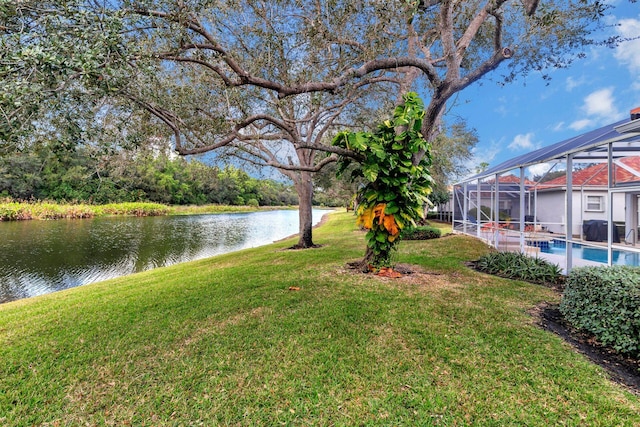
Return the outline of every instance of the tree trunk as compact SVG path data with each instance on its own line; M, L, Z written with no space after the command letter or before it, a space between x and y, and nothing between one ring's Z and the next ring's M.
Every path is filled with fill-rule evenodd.
M300 179L294 183L299 199L299 240L295 248L310 248L315 246L312 239L312 229L313 227L312 212L313 188L312 173L306 172L300 172Z
M371 267L374 261L374 254L371 248L367 246L363 259L349 264L352 267L364 273L368 273L372 272Z

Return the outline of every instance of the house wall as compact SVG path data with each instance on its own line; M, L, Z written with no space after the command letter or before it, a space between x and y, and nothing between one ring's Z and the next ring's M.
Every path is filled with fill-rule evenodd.
M573 212L572 219L573 223L572 234L575 236L580 236L582 232L582 222L595 219L600 220L608 220L608 198L607 191L597 190L588 190L582 191L573 189ZM560 191L544 192L538 192L537 203L537 218L539 223L547 228L547 230L554 233L565 234L566 230L565 211L565 190ZM625 222L625 194L617 193L613 195L613 218L614 222ZM587 210L587 196L597 196L602 197L602 210Z
M537 222L551 232L563 234L565 233L565 191L554 191L552 192L538 192L536 200L536 213L535 213Z

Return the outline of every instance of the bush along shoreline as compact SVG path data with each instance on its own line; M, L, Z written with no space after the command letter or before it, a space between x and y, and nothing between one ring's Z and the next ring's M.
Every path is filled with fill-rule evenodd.
M79 219L83 219L104 216L136 216L140 217L151 216L176 215L212 214L231 213L243 213L270 210L297 209L297 206L263 206L241 205L177 205L173 206L151 202L126 202L97 205L78 203L62 203L50 201L18 202L11 199L0 200L0 222L7 221L36 220Z
M112 215L143 216L155 216L168 214L170 210L168 206L156 203L134 202L118 203L103 205L73 204L63 204L52 202L33 202L29 203L10 201L5 201L0 203L0 221L41 220L70 219L81 219Z

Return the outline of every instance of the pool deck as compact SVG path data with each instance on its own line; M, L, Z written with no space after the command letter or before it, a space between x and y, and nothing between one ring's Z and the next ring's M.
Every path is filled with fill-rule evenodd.
M565 275L567 271L567 264L565 255L542 252L538 246L524 245L524 252L529 255L539 257L559 266ZM501 251L520 251L520 237L515 235L505 235L497 243L496 248ZM532 242L550 242L555 239L564 239L564 236L542 233L533 233L525 237L525 241ZM572 260L572 268L590 266L606 266L608 263L587 260L574 256ZM578 239L574 239L573 243L586 244L592 247L599 247L603 249L607 249L607 244L602 242L584 242ZM624 248L617 247L616 250L624 250ZM638 248L635 244L630 246Z
M550 262L559 266L562 270L563 274L566 274L567 270L566 265L566 256L562 255L539 252L538 257L546 260ZM583 259L575 257L572 260L572 268L578 267L591 266L605 266L608 264Z

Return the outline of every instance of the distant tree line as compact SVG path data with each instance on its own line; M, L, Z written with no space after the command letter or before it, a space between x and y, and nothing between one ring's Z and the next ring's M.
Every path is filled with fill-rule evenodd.
M173 156L162 150L153 149L139 150L122 150L117 152L107 153L100 149L86 145L67 145L59 141L24 152L6 153L0 156L0 196L23 200L35 199L74 202L86 202L98 204L116 202L149 201L170 204L215 204L269 206L298 204L298 198L292 186L278 181L256 179L242 170L232 166L210 166L196 160Z

